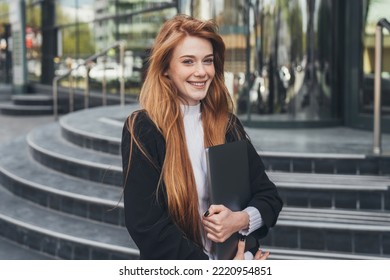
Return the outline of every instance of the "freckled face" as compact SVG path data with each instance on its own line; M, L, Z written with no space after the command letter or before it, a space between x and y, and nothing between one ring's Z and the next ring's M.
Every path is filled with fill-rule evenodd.
M197 105L206 95L212 80L215 74L215 70L213 60L213 49L212 45L208 40L191 36L186 36L175 48L169 66L167 73L169 77L177 88L179 93L182 98L187 101L189 105Z

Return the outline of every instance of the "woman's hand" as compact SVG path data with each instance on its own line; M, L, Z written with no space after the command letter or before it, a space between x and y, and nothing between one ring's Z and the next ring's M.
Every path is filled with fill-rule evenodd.
M215 242L223 242L229 238L232 234L248 227L249 223L249 216L246 212L242 211L233 212L229 209L223 205L211 205L204 215L202 221L205 229L207 233L207 237L211 240Z
M235 258L234 256L234 260L245 260L245 238L243 239L240 238L240 239L237 246L237 252ZM270 253L271 252L267 252L263 253L262 250L259 249L253 258L253 260L266 260L268 257Z

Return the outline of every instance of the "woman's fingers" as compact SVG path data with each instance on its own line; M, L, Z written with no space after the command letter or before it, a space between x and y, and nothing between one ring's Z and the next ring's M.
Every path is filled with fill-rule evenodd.
M234 233L238 231L243 228L242 223L242 214L240 211L236 212L233 212L229 209L223 205L211 205L208 209L204 214L202 219L203 225L205 229L208 234L213 235L209 237L212 241L217 242L223 242L227 239Z
M244 255L245 251L245 236L241 235L240 236L239 241L237 247L237 252L235 257L234 260L243 260L245 259Z
M211 205L210 206L206 212L205 214L207 213L206 217L209 216L213 215L214 214L219 213L227 209L224 205L213 205L215 204Z
M256 253L254 257L255 260L266 260L268 257L270 253L271 252L267 252L269 251L263 253L263 252L260 248Z

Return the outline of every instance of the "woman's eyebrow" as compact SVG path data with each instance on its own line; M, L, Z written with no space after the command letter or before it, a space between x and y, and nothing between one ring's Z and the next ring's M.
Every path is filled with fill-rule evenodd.
M194 55L183 55L178 58L196 58L196 56ZM211 54L209 54L204 57L205 58L212 57L215 55Z

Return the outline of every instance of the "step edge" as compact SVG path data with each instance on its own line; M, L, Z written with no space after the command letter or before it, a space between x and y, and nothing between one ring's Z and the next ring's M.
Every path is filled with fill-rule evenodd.
M95 162L78 159L62 154L55 152L49 150L39 146L31 139L32 137L31 133L29 133L26 138L28 146L39 152L60 160L64 160L81 165L91 167L107 170L111 170L119 172L122 172L122 168L120 166L101 163L97 163Z
M316 158L337 159L366 159L367 157L366 155L362 154L353 154L331 153L312 153L294 152L290 152L268 151L257 151L257 152L260 156L267 157L278 157L299 158Z
M388 226L376 225L369 225L347 224L330 223L320 222L311 222L297 221L285 220L281 217L277 222L278 227L279 226L285 226L309 228L334 229L332 230L352 230L356 231L385 232L389 232L390 230L390 225Z
M109 206L114 207L114 206L118 206L123 207L123 202L118 204L119 203L111 200L94 197L89 196L67 191L59 190L49 186L44 185L34 182L28 180L24 178L19 177L0 166L0 172L7 176L13 180L17 181L36 189L53 194L57 194L63 196L68 197L87 202L90 202Z
M270 251L272 257L273 253L278 254L284 254L288 256L296 256L298 257L299 255L306 256L319 257L321 256L334 258L336 256L342 257L344 259L371 259L375 260L390 259L387 257L383 257L371 255L352 254L348 254L330 251L325 252L323 251L317 252L305 250L300 250L279 248L270 246L261 246L262 251Z
M316 189L337 190L349 190L354 191L352 190L361 191L388 191L390 187L388 185L378 186L371 186L365 187L367 186L352 185L330 184L309 183L307 182L282 182L275 180L274 179L274 183L277 187L284 188L288 188L288 189L292 188L297 189L297 188L302 189Z
M313 213L314 212L320 212L325 214L329 213L338 214L345 214L354 215L354 214L362 216L376 215L383 216L389 216L390 218L390 212L376 212L361 210L338 209L324 208L317 208L297 207L284 207L281 212L291 212L289 213L304 212L309 211Z
M56 238L58 238L77 243L92 246L103 249L106 249L123 253L135 255L139 255L139 250L131 248L96 241L90 240L83 238L77 237L62 233L36 226L23 221L17 220L19 219L12 218L1 213L0 214L0 219L18 226Z
M27 105L20 105L9 103L11 104L0 104L0 109L6 109L11 110L9 109L20 110L30 110L34 111L43 110L53 110L53 106L51 105L33 105L35 104Z
M63 118L60 118L59 122L61 127L62 128L74 134L81 135L82 137L86 137L92 139L103 140L111 142L116 144L120 144L121 140L120 138L108 136L91 132L86 132L88 131L83 130L73 127L64 121Z

